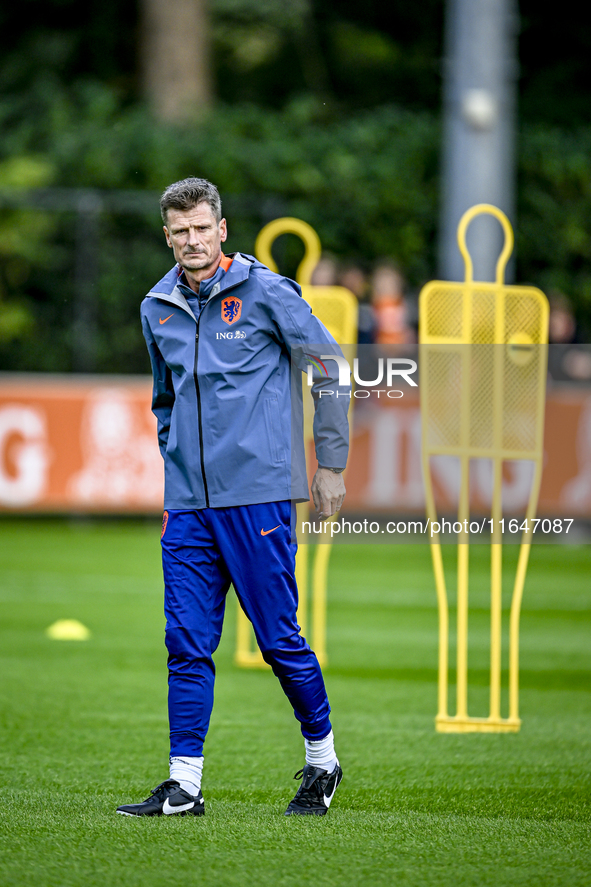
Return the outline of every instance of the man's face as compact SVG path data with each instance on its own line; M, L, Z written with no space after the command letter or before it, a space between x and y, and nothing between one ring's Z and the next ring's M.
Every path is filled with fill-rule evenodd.
M208 270L219 263L222 242L226 241L227 233L225 218L217 223L209 204L203 202L188 210L168 209L167 214L167 224L163 227L168 246L172 248L175 259L184 270L190 272L203 279L208 275L199 273Z

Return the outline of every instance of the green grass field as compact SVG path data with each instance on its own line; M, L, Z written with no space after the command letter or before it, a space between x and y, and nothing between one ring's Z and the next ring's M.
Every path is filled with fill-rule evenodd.
M204 779L205 818L131 819L114 815L117 804L140 800L167 775L166 675L157 523L3 521L0 525L2 775L0 885L144 885L149 882L195 885L455 885L591 885L591 548L538 546L533 550L524 599L521 640L523 730L518 734L452 736L435 734L437 631L434 585L427 546L335 546L332 556L329 595L329 667L326 674L339 756L346 775L327 817L295 819L281 815L297 784L290 778L303 763L303 744L291 711L271 672L238 670L233 664L236 601L230 596L224 634L217 659L216 703L207 745ZM472 547L471 714L486 714L487 649L486 596L487 547ZM51 641L43 630L58 618L78 618L93 631L87 642ZM515 564L515 548L507 549L507 565Z

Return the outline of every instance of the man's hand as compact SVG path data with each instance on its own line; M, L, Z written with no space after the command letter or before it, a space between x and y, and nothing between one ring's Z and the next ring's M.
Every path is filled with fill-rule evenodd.
M327 468L318 467L312 483L311 488L314 504L320 518L325 520L335 513L339 511L343 503L345 497L346 491L342 474L338 474Z

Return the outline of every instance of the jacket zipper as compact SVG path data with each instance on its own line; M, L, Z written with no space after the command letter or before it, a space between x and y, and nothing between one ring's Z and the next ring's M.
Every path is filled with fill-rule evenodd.
M193 373L196 392L198 421L198 429L200 445L200 464L205 496L206 507L210 507L207 481L205 472L202 419L202 413L200 392L197 369L198 363L199 320L201 316L201 312L197 324L195 339L195 348L194 369Z
M197 403L198 423L198 429L200 444L200 464L206 504L206 507L210 507L208 488L205 471L204 458L203 435L201 398L197 371L198 361L199 326L202 313L207 304L207 300L201 309L199 318L196 322L195 349L194 367L193 372ZM236 282L233 286L225 288L224 292L234 288L240 284Z

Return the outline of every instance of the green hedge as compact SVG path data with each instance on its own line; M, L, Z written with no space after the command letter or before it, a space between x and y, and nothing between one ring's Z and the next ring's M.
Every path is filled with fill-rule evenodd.
M142 296L170 265L170 255L163 244L157 209L157 194L170 182L193 173L212 179L225 197L230 233L228 248L251 252L260 226L280 213L303 217L319 231L324 248L345 259L360 259L368 264L383 256L398 260L414 289L436 274L435 249L438 209L440 125L436 116L387 106L343 118L329 118L320 103L305 98L278 112L250 106L222 106L183 129L158 125L142 107L121 107L114 92L96 84L82 84L63 94L55 86L37 93L26 111L0 105L0 124L10 124L0 144L0 189L50 186L146 190L154 193L154 211L131 215L111 211L102 215L97 247L96 316L97 322L96 371L145 372L147 365L136 313ZM591 326L591 273L588 232L591 211L590 128L574 132L528 128L520 135L517 280L564 292L574 302L581 325ZM6 208L0 210L0 369L68 370L72 368L71 324L76 293L73 274L77 219L74 213ZM298 248L291 245L282 250L289 272L294 269Z
M547 293L559 292L567 296L575 308L581 335L589 340L591 333L591 126L569 131L531 125L522 133L519 155L519 194L517 230L518 281L534 283Z

